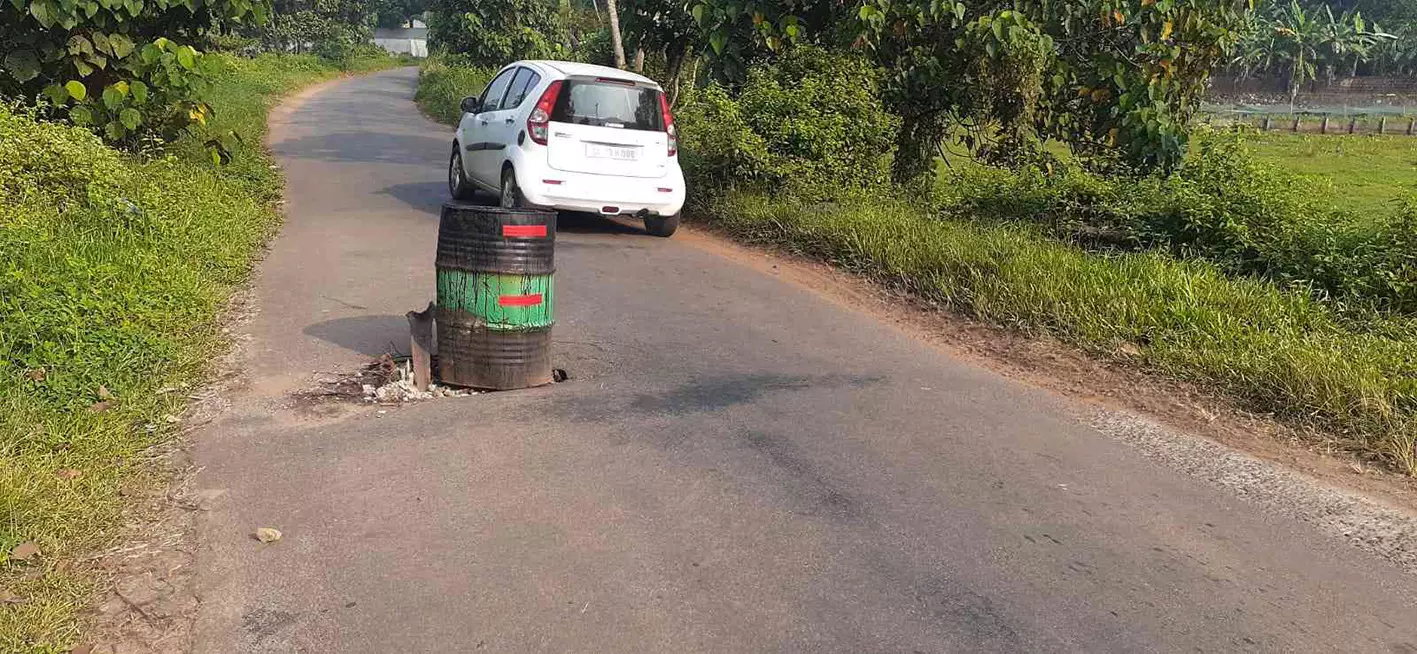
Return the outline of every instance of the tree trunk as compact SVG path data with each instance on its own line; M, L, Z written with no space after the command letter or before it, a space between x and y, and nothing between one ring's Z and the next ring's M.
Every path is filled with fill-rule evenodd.
M637 47L633 60L633 70L637 73L643 73L645 57L645 52L643 47Z
M619 23L617 0L606 0L607 10L609 17L615 65L618 69L626 69L626 60Z
M683 64L687 54L687 46L671 45L666 51L666 76L670 83L670 89L668 95L668 100L671 107L675 106L679 97L680 81L683 70Z

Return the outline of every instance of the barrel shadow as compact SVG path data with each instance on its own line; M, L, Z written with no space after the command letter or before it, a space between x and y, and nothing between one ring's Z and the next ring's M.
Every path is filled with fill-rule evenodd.
M400 315L367 315L333 319L309 325L301 331L305 334L367 356L374 357L387 353L396 354L406 353L409 346L409 327L407 317Z

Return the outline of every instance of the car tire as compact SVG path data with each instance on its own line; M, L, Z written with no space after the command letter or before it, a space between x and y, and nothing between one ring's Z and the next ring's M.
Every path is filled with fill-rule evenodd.
M448 186L451 197L457 200L468 201L474 199L475 188L468 182L464 168L459 146L455 142L450 159L448 174Z
M503 169L501 184L501 191L499 195L500 202L500 206L504 208L522 208L526 207L526 203L517 184L514 171L510 166Z
M649 216L644 219L645 229L648 234L658 237L668 237L675 233L680 223L680 214L675 214L671 216Z

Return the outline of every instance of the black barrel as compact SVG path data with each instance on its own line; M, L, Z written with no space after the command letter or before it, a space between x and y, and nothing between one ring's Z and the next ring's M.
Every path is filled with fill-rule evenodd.
M437 284L437 328L440 382L459 386L503 390L543 385L552 381L550 354L550 331L554 323L554 246L556 214L547 210L495 208L449 202L442 207L436 262Z

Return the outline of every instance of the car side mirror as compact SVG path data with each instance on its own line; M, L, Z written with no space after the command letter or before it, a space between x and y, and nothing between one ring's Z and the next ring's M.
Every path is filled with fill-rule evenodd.
M465 97L461 100L461 110L465 113L478 113L480 109L480 98L473 96Z

